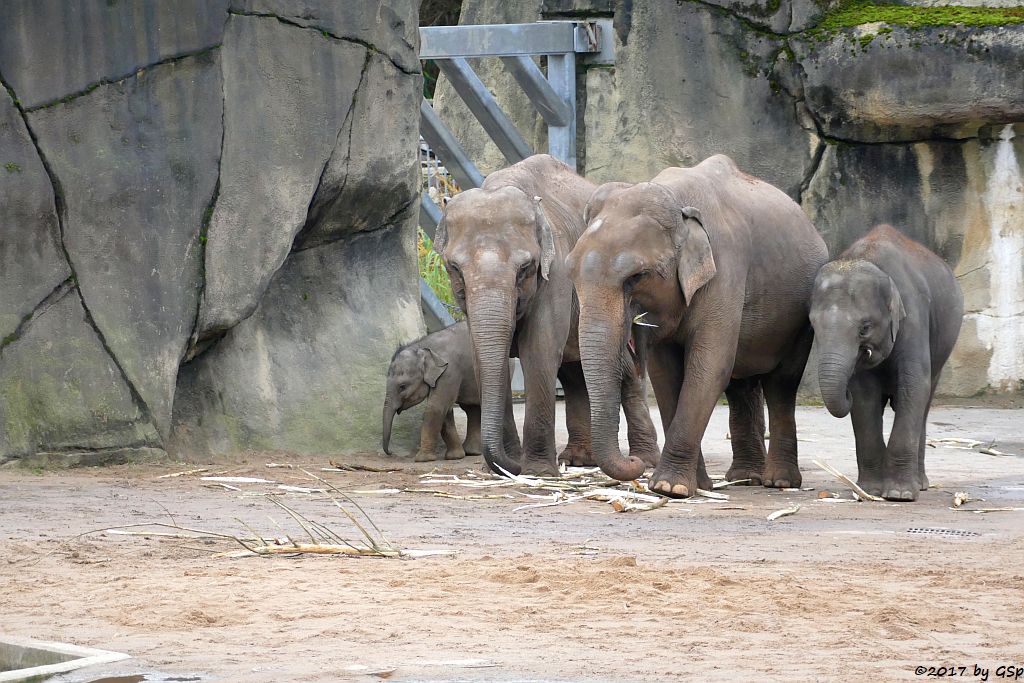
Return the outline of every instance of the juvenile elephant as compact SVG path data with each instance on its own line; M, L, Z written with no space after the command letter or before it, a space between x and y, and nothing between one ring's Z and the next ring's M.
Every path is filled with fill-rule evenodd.
M957 340L963 316L963 297L953 272L942 259L888 225L880 225L860 239L819 272L813 290L810 318L821 348L818 370L820 390L827 409L838 418L852 412L859 474L858 483L866 492L893 500L916 500L919 492L929 488L924 465L927 417L939 375ZM888 445L883 438L882 415L887 402L896 414Z
M683 498L711 485L703 466L701 440L715 405L724 389L730 402L730 422L743 428L733 432L733 462L728 478L748 478L773 487L797 486L802 482L796 459L795 397L813 337L807 314L815 273L827 259L827 247L799 206L781 191L740 171L730 158L718 154L691 168L666 168L650 182L600 187L586 209L587 230L570 254L568 262L580 301L580 348L590 397L595 458L606 474L623 481L640 476L645 463L621 456L617 443L619 355L631 343L648 368L667 433L660 462L650 480L652 490ZM767 454L764 449L761 390L768 404L772 438Z
M433 244L446 263L456 300L468 317L481 395L481 437L484 459L495 472L557 474L557 460L554 438L555 381L558 376L565 390L569 443L562 456L575 463L588 462L591 449L587 390L579 360L573 287L563 261L583 230L582 211L595 186L550 155L536 155L489 175L481 188L461 192L448 203ZM627 415L631 452L652 463L658 456L655 432L643 392L643 381L630 372L615 388ZM508 397L507 377L510 355L520 357L527 394L522 463L508 453L502 439L502 412Z
M468 325L462 321L399 348L392 357L387 379L387 389L383 411L383 449L388 455L393 421L396 414L427 400L421 431L419 450L414 459L418 461L434 460L438 435L442 438L446 447L445 459L461 459L467 454L480 455L480 395L474 370ZM509 399L504 416L504 436L507 448L517 454L521 450ZM467 414L467 434L464 442L460 443L454 420L453 406L457 403Z

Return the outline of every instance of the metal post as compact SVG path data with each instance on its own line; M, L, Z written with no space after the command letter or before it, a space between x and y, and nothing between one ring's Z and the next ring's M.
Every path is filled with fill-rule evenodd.
M547 79L553 90L565 103L570 115L565 125L556 126L548 124L548 150L551 155L563 161L575 170L576 166L576 133L575 56L572 52L558 55L548 55L548 74Z

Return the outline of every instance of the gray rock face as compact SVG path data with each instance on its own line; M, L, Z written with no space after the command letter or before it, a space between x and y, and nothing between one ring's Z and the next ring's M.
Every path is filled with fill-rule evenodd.
M976 136L979 128L990 123L1024 121L1024 29L999 27L951 27L920 29L888 28L873 25L836 34L826 42L795 40L793 44L806 80L806 102L828 136L854 141L875 142L913 141L937 137L963 138Z
M6 91L0 90L0 226L7 228L0 232L0 302L0 348L38 304L71 274L63 256L52 186L20 114Z
M417 0L363 2L251 0L167 3L128 0L90 3L72 13L60 2L13 0L0 9L0 198L0 464L12 460L46 467L151 460L175 445L177 458L190 456L190 443L205 452L257 447L323 453L379 448L381 394L390 354L398 343L421 334L415 248L419 79L416 55ZM408 416L405 441L415 442L415 416Z
M168 432L177 370L194 326L198 301L202 248L199 238L202 215L214 191L221 133L215 123L221 116L221 72L216 51L168 63L58 105L29 113L29 122L63 189L65 244L87 306L107 346L111 349L163 435Z
M228 0L176 0L170 3L129 0L109 2L78 2L71 6L63 0L11 0L0 3L0 68L25 108L33 108L82 91L105 80L117 80L160 61L211 48L220 43Z
M229 331L212 349L182 367L172 448L175 452L220 454L246 450L294 452L304 454L379 449L381 412L387 368L394 349L423 334L418 292L407 285L416 281L414 233L417 213L411 210L395 225L294 253L275 276L255 314ZM412 448L419 425L414 414L402 414L395 438L402 447Z
M113 363L87 320L76 290L68 285L58 291L25 327L21 337L0 350L0 461L31 454L37 451L75 451L160 444L159 437L147 418L134 402L119 370Z
M297 248L307 248L393 222L397 211L404 211L408 204L419 200L419 177L414 166L407 162L418 154L419 111L406 105L408 93L419 89L420 76L403 73L381 55L370 54L362 80L365 85L356 93L352 107L311 203L305 228L295 241ZM359 133L373 130L388 130L387 140L376 135Z
M227 26L223 51L224 77L224 147L220 170L220 187L207 234L206 257L206 285L200 319L199 334L224 331L250 315L290 251L295 235L303 227L312 197L350 109L366 60L366 50L361 46L324 36L318 31L286 24L272 17L234 16Z
M418 20L419 0L362 0L355 2L348 0L337 2L318 0L234 0L230 12L273 15L291 23L325 32L334 37L365 44L386 57L402 70L411 73L419 73L419 45Z

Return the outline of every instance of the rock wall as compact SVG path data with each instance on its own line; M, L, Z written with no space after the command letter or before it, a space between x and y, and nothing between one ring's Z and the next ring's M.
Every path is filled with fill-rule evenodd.
M960 341L946 370L940 392L959 396L1024 389L1024 70L1024 23L992 24L991 18L968 14L948 0L918 3L948 6L927 9L859 5L830 0L542 0L524 21L546 18L613 16L617 59L613 67L580 65L578 76L584 123L579 129L580 170L595 181L647 179L668 165L691 165L718 151L729 154L746 170L779 186L804 206L835 255L878 222L890 222L942 255L955 269L965 293L967 312ZM467 123L443 82L436 102L442 116L477 156L487 171L503 163L484 143L475 123ZM483 75L524 133L536 130L538 121L513 83ZM463 22L482 23L505 20L493 0L464 0ZM1018 14L1009 20L1024 21L1019 3L1002 3ZM908 20L903 11L926 12ZM806 389L816 391L811 376Z
M415 262L419 74L416 0L382 0L371 2L215 0L88 2L71 9L61 0L13 0L0 4L0 281L0 462L27 457L36 462L99 462L171 452L182 457L255 449L317 453L377 449L384 374L394 347L422 333ZM409 447L415 441L415 416L403 416L396 436Z

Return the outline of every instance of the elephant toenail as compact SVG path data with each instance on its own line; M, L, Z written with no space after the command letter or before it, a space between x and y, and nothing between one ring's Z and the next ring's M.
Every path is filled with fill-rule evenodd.
M671 490L673 494L685 496L688 492L687 486L680 484L676 484L678 485L672 486Z

